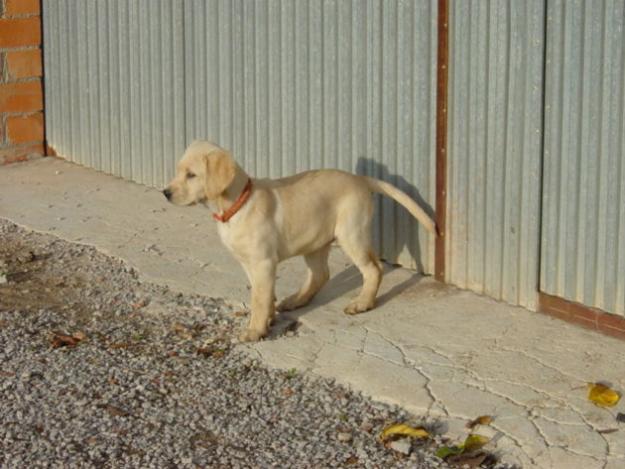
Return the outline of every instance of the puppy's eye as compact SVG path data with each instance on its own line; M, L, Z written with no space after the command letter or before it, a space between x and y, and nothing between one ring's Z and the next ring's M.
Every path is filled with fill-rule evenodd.
M187 172L186 177L188 179L190 179L196 177L196 174L195 174L191 172Z

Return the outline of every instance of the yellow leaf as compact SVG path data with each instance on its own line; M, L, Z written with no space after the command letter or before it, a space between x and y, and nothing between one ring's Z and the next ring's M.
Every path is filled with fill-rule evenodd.
M465 449L461 446L441 446L443 447L439 447L435 454L436 454L436 456L442 459L445 459L450 456L462 454L463 450Z
M488 437L476 434L470 434L461 445L453 446L445 446L439 447L435 454L438 458L445 459L449 457L454 457L462 455L466 453L471 453L476 450L480 449L490 441Z
M493 419L491 416L485 415L483 416L477 417L477 418L466 424L467 428L473 428L478 425L488 425L492 423Z
M415 428L405 424L400 424L396 423L391 425L384 429L380 436L383 441L394 435L408 436L415 438L425 438L429 437L429 433L424 429L420 427Z
M463 446L465 452L470 452L481 448L491 440L487 437L482 435L474 434L470 434L466 439Z
M603 407L611 407L617 404L620 399L620 394L607 386L599 383L588 383L588 399L598 406Z

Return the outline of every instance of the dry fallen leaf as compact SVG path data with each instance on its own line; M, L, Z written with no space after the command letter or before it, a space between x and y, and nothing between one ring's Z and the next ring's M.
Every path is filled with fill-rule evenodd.
M172 327L173 331L179 336L184 339L189 339L193 338L193 334L191 330L187 327L180 323L174 323Z
M465 450L461 444L460 446L443 446L438 448L435 454L441 459L445 459L451 456L460 454Z
M408 425L396 423L389 426L384 429L380 436L381 441L385 441L391 437L396 435L401 436L408 436L414 438L428 438L429 434L426 430L421 427L412 427Z
M196 351L197 354L207 357L217 358L221 358L225 355L226 351L225 349L217 347L213 345L207 345L209 346L199 347Z
M82 339L74 336L60 333L54 332L50 340L52 348L57 348L66 346L69 347L73 347L77 345Z
M486 415L478 417L477 418L467 423L466 427L471 429L478 425L488 425L493 422L493 418L490 416Z
M460 455L464 453L470 453L480 449L490 441L489 438L482 435L474 434L470 434L461 445L453 446L441 446L436 452L436 456L443 459L453 456Z
M465 451L470 452L481 448L489 442L490 438L482 435L476 434L470 434L466 439L463 445Z
M620 399L620 394L609 387L603 384L599 383L588 383L588 399L598 406L603 407L611 407L617 404Z
M108 404L102 407L111 415L114 416L120 416L124 417L130 415L130 413L125 410L115 406Z
M133 345L132 343L122 342L117 342L115 343L111 343L109 346L109 348L114 350L121 349L127 349L132 347Z
M488 453L482 451L475 453L464 453L450 456L446 460L447 463L451 465L459 466L463 468L478 468L485 461L488 456Z

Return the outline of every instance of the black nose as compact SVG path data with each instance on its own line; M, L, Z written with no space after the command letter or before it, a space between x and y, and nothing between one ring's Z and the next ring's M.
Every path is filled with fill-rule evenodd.
M170 189L168 188L166 188L162 191L163 193L167 199L168 200L170 200L172 195L172 193Z

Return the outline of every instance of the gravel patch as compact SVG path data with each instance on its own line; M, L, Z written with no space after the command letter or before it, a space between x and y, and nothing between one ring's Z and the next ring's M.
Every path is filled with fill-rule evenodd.
M105 255L92 247L67 242L54 237L27 231L0 218L0 291L0 467L183 467L367 467L439 468L449 466L432 454L445 438L442 434L425 441L401 440L385 447L377 436L388 423L400 421L423 423L403 410L377 403L331 381L297 373L271 370L237 349L235 337L246 318L244 313L230 309L222 300L172 292L165 287L140 282L136 271L122 261ZM435 434L438 422L425 422Z

